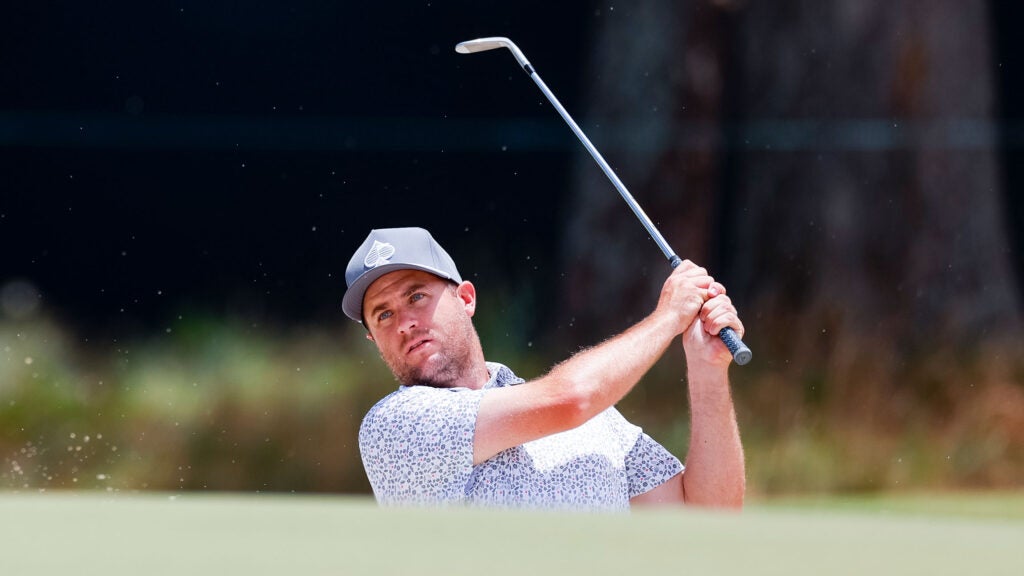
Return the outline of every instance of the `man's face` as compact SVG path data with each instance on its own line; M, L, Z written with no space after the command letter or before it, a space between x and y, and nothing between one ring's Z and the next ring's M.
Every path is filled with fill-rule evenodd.
M364 320L370 332L368 337L376 343L382 357L401 384L408 385L420 384L441 387L458 386L464 376L470 374L473 357L473 345L478 339L470 319L475 309L475 292L471 283L465 282L459 286L426 272L415 270L402 270L387 274L373 282L364 294L363 307Z

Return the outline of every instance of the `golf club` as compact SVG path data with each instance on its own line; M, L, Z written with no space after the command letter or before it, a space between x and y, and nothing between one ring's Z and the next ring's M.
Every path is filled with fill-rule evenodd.
M525 72L532 78L540 89L570 127L613 184L669 261L673 269L683 261L675 253L602 156L535 71L522 52L512 41L504 37L488 37L462 42L456 45L456 52L463 54L468 54L502 48L508 48ZM752 352L729 326L720 331L719 336L732 354L735 362L740 365L746 365L752 358Z

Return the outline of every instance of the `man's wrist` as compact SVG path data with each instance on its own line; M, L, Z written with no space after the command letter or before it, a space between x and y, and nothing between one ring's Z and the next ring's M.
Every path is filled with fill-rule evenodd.
M698 390L728 390L728 364L720 364L704 362L695 362L688 365L687 373L688 381L688 385L691 391Z
M728 370L728 364L724 364L701 361L689 364L687 372L690 379L705 380L712 381L722 379L726 377Z

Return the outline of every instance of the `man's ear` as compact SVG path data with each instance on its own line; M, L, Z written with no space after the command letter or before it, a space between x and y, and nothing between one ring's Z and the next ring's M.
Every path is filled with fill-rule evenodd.
M370 332L368 331L367 330L366 336L367 340L372 341L370 342L375 342L374 338Z
M476 300L476 293L474 285L468 281L464 281L456 287L456 294L463 303L465 309L469 317L471 317L475 314Z

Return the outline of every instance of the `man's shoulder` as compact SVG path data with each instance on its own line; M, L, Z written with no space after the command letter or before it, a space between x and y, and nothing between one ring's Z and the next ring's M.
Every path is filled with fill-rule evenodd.
M423 416L442 413L450 408L460 408L467 402L471 402L470 398L462 398L473 394L473 390L466 388L437 388L428 386L419 385L415 386L403 386L378 401L367 413L363 419L362 428L379 423L399 419L406 422Z
M380 460L401 460L411 453L424 454L437 449L438 443L448 446L468 444L471 458L473 438L481 391L466 389L448 389L423 386L403 387L388 395L371 408L361 422L358 435L360 450L364 459L364 466Z
M440 388L424 385L402 386L381 399L366 413L361 424L361 431L381 426L389 426L395 423L404 425L421 420L447 419L447 413L458 412L464 417L470 412L474 420L481 395L489 388L513 385L525 382L501 363L487 362L488 370L491 375L490 380L480 389L462 388Z
M364 420L381 414L385 414L395 409L407 408L418 403L426 400L432 393L436 389L425 386L401 386L401 387L382 398L368 411Z
M467 388L441 388L424 385L419 385L407 386L403 385L377 402L371 410L394 405L413 403L443 396L465 392L472 392Z

